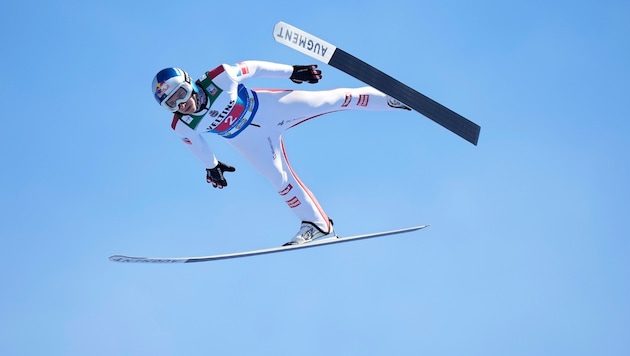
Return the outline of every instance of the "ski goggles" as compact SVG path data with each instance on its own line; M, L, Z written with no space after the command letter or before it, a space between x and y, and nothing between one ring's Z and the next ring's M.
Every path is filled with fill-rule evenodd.
M182 82L161 102L161 106L172 112L176 112L179 108L179 105L189 100L192 94L193 90L192 86L186 82Z

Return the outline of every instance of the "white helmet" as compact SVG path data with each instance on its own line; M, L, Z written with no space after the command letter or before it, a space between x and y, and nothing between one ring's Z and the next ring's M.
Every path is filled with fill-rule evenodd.
M176 112L179 108L179 104L188 101L193 93L199 93L199 89L195 83L191 81L190 76L184 70L177 68L165 68L157 73L153 80L152 87L153 93L156 100L162 107L172 112Z

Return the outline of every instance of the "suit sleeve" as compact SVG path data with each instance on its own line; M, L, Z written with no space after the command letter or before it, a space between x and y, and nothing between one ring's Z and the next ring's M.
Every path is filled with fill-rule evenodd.
M205 140L200 134L193 130L182 122L176 117L175 117L172 124L172 128L182 141L199 161L203 164L205 168L213 168L218 165L218 161L210 147Z
M264 61L249 60L240 62L233 66L225 65L224 66L231 78L239 83L248 79L260 77L270 78L289 79L293 71L293 66L289 65Z

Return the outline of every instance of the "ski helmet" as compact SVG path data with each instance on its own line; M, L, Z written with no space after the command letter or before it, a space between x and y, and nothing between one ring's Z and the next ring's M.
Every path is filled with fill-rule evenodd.
M156 100L162 107L172 112L177 112L180 103L187 102L193 93L199 93L199 90L197 86L191 79L188 73L179 68L170 67L160 70L153 79L152 87L153 93Z

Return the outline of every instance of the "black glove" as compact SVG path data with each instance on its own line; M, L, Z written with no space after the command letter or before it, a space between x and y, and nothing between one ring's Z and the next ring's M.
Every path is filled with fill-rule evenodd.
M212 183L213 187L221 189L226 186L227 186L227 182L223 175L224 172L234 172L236 169L233 167L225 164L219 161L216 167L210 169L206 169L207 174L206 178L208 183Z
M290 78L294 83L300 84L304 82L309 82L307 83L313 84L317 83L322 77L321 70L317 69L317 65L293 65L293 72Z

